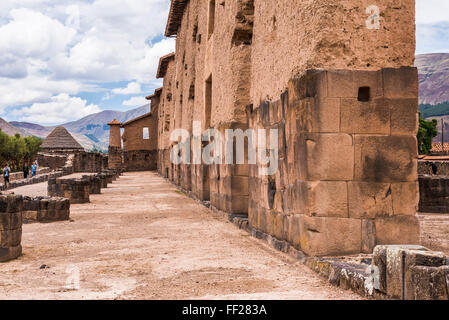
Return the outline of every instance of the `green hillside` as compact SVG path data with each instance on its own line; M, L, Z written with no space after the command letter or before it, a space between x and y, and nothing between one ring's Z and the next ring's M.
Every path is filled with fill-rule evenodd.
M420 109L421 115L425 118L427 118L435 116L442 116L449 115L449 102L445 102L438 104L434 105L426 104L422 104L420 105Z

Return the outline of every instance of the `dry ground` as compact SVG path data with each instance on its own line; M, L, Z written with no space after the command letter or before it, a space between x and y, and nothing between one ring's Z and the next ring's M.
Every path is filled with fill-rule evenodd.
M44 224L29 224L23 226L23 256L16 260L0 265L0 299L361 299L358 295L332 286L292 258L276 251L214 214L208 209L178 192L176 188L154 173L127 173L103 191L103 195L92 195L90 204L76 205L71 206L71 222ZM78 268L80 275L80 288L76 290L66 289L66 282L74 267ZM47 183L22 188L20 193L45 194Z

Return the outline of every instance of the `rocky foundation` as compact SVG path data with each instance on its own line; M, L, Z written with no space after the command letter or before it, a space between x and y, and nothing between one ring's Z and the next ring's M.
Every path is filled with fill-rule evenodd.
M431 213L449 213L449 176L419 175L419 193L420 193L419 210L420 212Z
M61 197L69 199L71 204L79 204L86 203L90 202L90 181L82 179L68 179L59 178L55 179L50 179L48 182L48 196L53 197Z
M22 251L21 243L22 233L22 220L23 200L22 196L10 195L0 195L0 262L4 262L15 259L21 255Z
M69 220L70 218L70 200L65 198L53 197L23 197L23 217L24 221L29 222L49 222Z

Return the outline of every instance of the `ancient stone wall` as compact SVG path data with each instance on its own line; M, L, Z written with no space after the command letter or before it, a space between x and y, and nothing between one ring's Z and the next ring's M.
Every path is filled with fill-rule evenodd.
M264 102L256 109L249 108L250 128L279 129L279 169L274 176L259 176L259 167L252 166L250 176L250 199L249 224L281 240L287 240L306 253L316 255L333 255L372 251L376 244L419 243L419 226L416 214L418 199L417 168L417 144L416 140L418 104L417 99L417 71L414 67L373 71L312 71L301 77L290 81L288 90L279 101ZM361 99L360 90L370 87L368 99Z
M29 185L45 182L49 180L50 178L55 177L59 177L73 173L70 171L57 171L55 172L38 174L37 176L26 179L19 180L15 180L9 183L8 189L13 189L24 186ZM6 190L6 186L2 184L0 184L0 191L2 191ZM41 171L45 173L46 170Z
M48 181L48 196L53 197L61 197L69 199L71 204L75 204L88 203L90 200L90 183L88 180L80 179L73 179L53 178Z
M51 197L23 197L23 220L27 222L43 222L64 221L70 219L70 200L65 198Z
M449 213L449 176L445 175L441 175L437 176L433 175L419 175L419 193L420 197L419 204L419 211L427 213Z
M43 167L47 167L53 170L60 168L64 166L67 160L68 155L59 154L61 155L53 154L49 154L39 153L37 159L39 166Z
M449 161L429 160L419 160L418 163L418 174L423 175L445 175L443 176L449 175Z
M107 160L106 156L99 153L87 152L79 152L74 154L73 164L73 168L74 172L96 173L100 172L104 169L106 169Z
M250 226L289 243L311 255L320 255L371 252L376 244L412 243L418 242L418 223L415 216L418 198L416 129L417 125L418 95L417 70L413 68L415 44L414 1L378 1L375 6L367 1L351 1L309 0L298 3L289 1L240 0L228 2L192 0L188 2L173 0L176 6L185 10L181 20L175 15L169 17L167 36L177 35L174 61L170 61L165 74L160 104L158 162L158 172L202 200L209 200L214 208L238 215L249 214ZM169 164L170 148L180 141L169 142L166 130L185 129L192 135L194 120L202 121L202 131L212 127L224 134L227 129L279 129L279 171L273 176L259 176L259 166L223 164Z
M85 175L81 178L88 181L89 181L90 186L89 189L90 194L101 194L101 190L102 186L101 179L96 175Z
M23 201L22 196L10 195L0 195L0 262L5 262L19 257L22 253L21 239L22 237L22 219Z

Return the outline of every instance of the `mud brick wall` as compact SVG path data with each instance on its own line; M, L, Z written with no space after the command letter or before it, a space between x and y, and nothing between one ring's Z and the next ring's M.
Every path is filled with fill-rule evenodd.
M270 100L274 102L287 87L290 79L298 74L302 75L309 69L377 70L388 67L414 66L415 48L415 0L378 0L374 1L334 0L314 0L302 1L280 0L276 1L254 0L255 14L252 46L251 93L251 102L257 107L260 101ZM367 29L370 14L365 11L370 5L376 5L379 9L379 29Z
M70 216L70 200L65 198L53 197L23 197L23 220L29 222L45 222L62 221L69 220Z
M449 175L449 161L443 161L433 160L429 161L425 160L419 160L418 163L418 174L421 175Z
M22 196L10 195L0 195L0 262L5 262L16 258L20 256L22 252L21 242L22 232L22 219L23 201Z
M89 203L90 199L90 182L86 180L80 179L68 179L59 178L55 179L50 179L48 182L48 196L53 197L61 197L69 199L71 204Z
M412 300L448 300L449 284L449 258L442 253L431 251L424 247L415 245L405 246L402 245L398 246L379 246L375 248L373 255L373 265L377 267L378 285L375 289L393 299Z
M449 176L441 176L423 175L419 175L419 192L420 196L419 205L419 211L427 213L449 213Z
M102 170L108 168L106 167L107 161L105 164L105 156L99 153L78 152L74 155L73 164L73 168L74 172L82 172L97 173L102 171Z
M273 176L260 176L258 166L252 166L250 173L250 196L249 219L250 225L279 239L288 241L306 253L312 255L338 255L372 251L375 245L419 243L419 228L416 212L418 202L417 143L418 81L416 68L401 68L376 71L310 71L304 76L290 82L288 93L284 93L281 100L271 103L262 103L256 111L249 108L250 128L279 129L279 171ZM365 91L369 92L369 96L360 95Z
M126 171L140 171L157 170L157 154L158 154L157 150L140 150L136 151L124 151L124 166Z

